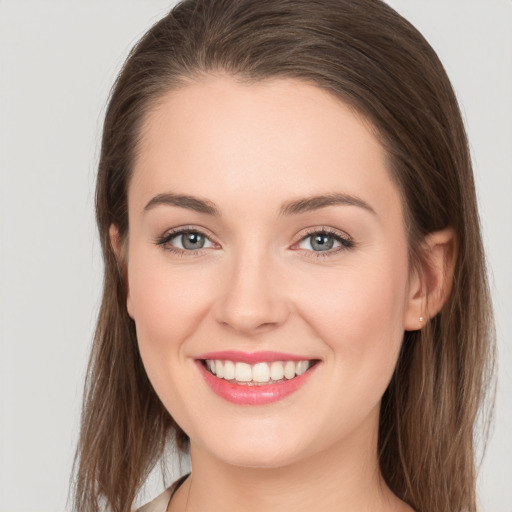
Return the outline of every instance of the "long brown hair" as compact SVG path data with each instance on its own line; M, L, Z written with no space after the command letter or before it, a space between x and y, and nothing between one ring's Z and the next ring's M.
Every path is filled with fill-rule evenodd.
M130 54L112 90L104 125L96 193L96 214L105 265L103 297L86 381L80 441L76 461L75 510L82 512L96 512L102 503L115 512L128 512L144 480L173 440L180 451L187 450L188 438L164 408L150 385L139 355L133 320L128 317L122 265L116 260L109 236L110 225L116 225L122 240L128 235L127 192L143 121L161 97L170 90L207 74L221 72L251 83L274 77L302 79L332 93L368 118L388 154L390 169L403 198L412 265L421 258L420 243L426 234L451 226L456 233L458 250L451 293L443 309L420 331L406 332L395 374L382 400L379 433L379 459L383 477L394 493L420 512L475 512L475 421L487 391L492 368L494 345L493 322L468 144L457 101L448 78L434 50L411 24L380 0L184 0L148 31Z

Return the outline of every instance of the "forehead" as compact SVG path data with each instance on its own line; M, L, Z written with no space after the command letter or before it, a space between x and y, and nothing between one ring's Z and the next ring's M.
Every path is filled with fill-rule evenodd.
M169 92L155 105L143 123L141 143L129 192L129 201L143 208L144 201L161 192L193 193L214 200L239 199L249 206L253 198L271 208L283 199L320 193L340 192L356 195L364 194L367 202L376 202L376 209L383 198L398 200L398 193L387 169L385 152L373 132L372 126L350 107L326 91L301 81L289 79L270 80L254 83L240 83L228 76L208 78Z

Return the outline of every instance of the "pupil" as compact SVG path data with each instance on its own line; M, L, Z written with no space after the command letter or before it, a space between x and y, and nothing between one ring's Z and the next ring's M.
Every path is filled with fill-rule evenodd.
M312 246L314 250L324 251L332 248L334 244L334 242L333 238L329 235L328 235L322 234L324 235L316 235L313 239Z
M182 244L185 249L198 249L204 247L204 236L198 233L189 233L182 236Z

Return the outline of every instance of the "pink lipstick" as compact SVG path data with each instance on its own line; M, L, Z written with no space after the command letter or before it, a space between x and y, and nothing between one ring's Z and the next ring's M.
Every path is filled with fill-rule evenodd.
M240 405L263 405L283 399L302 388L306 384L318 365L319 360L297 355L274 352L261 352L249 353L237 351L223 351L204 354L195 361L201 374L212 391L222 398L232 403Z

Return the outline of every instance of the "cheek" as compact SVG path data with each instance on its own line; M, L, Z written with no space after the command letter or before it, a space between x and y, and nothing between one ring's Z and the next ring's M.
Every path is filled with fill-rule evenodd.
M193 336L208 310L206 302L210 294L206 292L209 288L206 272L170 269L169 265L153 257L145 258L133 255L132 262L128 275L130 289L129 298L131 313L135 322L139 349L143 364L154 389L168 410L172 412L173 418L186 430L190 429L189 418L193 416L187 405L190 401L187 394L194 384L187 349L186 341Z
M309 288L322 292L313 294L301 293L301 313L314 328L318 336L328 345L335 356L343 360L358 360L358 368L363 368L365 364L377 366L380 364L394 367L403 336L404 329L403 322L407 284L407 259L405 251L403 255L390 255L386 259L383 254L375 261L369 260L345 269L335 269L316 278L315 282L309 283Z
M186 269L171 271L168 264L155 258L144 258L134 254L133 265L129 267L128 277L129 281L129 293L128 304L130 312L136 324L139 346L144 359L148 357L159 358L167 354L175 356L177 347L192 334L207 313L207 303L210 288L207 270L196 270L192 273Z

